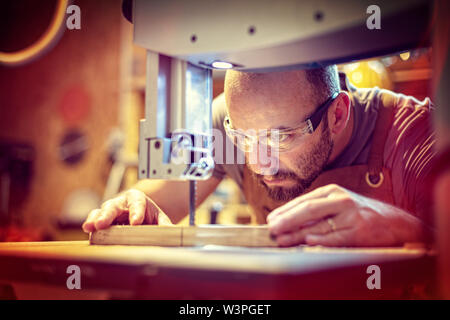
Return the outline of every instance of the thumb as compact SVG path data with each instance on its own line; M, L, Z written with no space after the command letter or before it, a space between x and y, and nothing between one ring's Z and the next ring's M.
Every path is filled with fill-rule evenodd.
M164 225L168 226L169 225L173 225L173 224L170 219L162 210L158 210L158 214L157 221L158 225Z
M146 218L146 222L149 224L168 225L172 225L172 223L170 219L150 198L147 198L147 203Z

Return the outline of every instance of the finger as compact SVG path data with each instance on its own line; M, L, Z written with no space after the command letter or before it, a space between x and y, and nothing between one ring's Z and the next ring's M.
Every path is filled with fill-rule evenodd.
M308 235L321 235L329 233L333 230L327 221L328 220L321 220L321 221L309 227L303 228L299 230L292 232L293 233L282 234L276 237L276 242L281 246L291 246L300 244L305 243L305 237Z
M289 202L279 207L271 212L267 217L267 222L269 222L281 214L306 201L326 197L336 190L339 186L332 184L318 188L317 188L310 192L300 196Z
M287 203L279 207L274 210L267 216L267 220L268 222L276 217L281 214L302 203L306 201L315 199L325 197L331 192L331 187L329 187L333 185L328 185L323 187L317 188L312 191L302 195Z
M148 224L171 225L172 225L172 223L168 217L151 199L147 198L148 203L147 204L146 213L146 217L145 219Z
M95 223L95 228L98 230L108 228L117 217L118 215L127 210L126 205L126 200L124 197L121 197L106 201L102 206L101 210L101 214L96 218Z
M129 221L130 225L141 225L143 222L145 218L145 213L147 205L147 201L146 196L138 192L132 192L127 195L127 203L129 211Z
M95 231L95 221L97 217L101 214L101 210L99 209L93 209L89 214L86 220L83 224L82 227L83 231L87 233Z
M309 245L318 245L334 247L339 246L354 246L353 237L353 229L345 229L323 235L307 235L305 238L305 242Z
M277 235L296 230L299 228L312 221L318 221L330 215L338 215L343 212L348 211L351 207L352 202L350 198L346 197L342 197L338 198L332 198L314 199L300 204L279 216L275 219L271 220L268 225L272 234Z
M304 227L299 230L289 233L280 235L276 237L276 241L282 246L290 246L305 243L305 239L307 235L322 235L342 230L347 229L352 226L345 223L345 215L341 214L332 218L335 226L337 230L333 230L333 229L327 219L320 220L320 221L313 224L310 224L306 227Z
M173 225L171 221L167 215L164 212L160 211L159 210L158 219L158 225L167 225L165 226Z

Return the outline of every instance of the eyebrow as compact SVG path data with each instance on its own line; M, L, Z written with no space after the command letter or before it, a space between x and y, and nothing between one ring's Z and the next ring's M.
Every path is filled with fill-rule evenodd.
M294 127L279 126L277 127L267 129L269 130L288 130L296 128Z
M285 131L295 130L299 128L309 120L311 121L312 128L313 132L317 127L321 121L324 112L328 109L332 102L336 99L340 92L336 91L322 104L318 107L298 125L294 127L285 126L281 125L276 127L265 129L268 131L274 130ZM227 113L227 116L231 124L231 120L228 114Z
M337 98L339 92L335 92L322 104L316 109L312 112L298 125L294 127L279 126L274 128L270 128L267 130L293 130L298 128L309 120L311 121L313 126L313 130L315 130L318 125L319 124L323 114L329 107L333 101Z

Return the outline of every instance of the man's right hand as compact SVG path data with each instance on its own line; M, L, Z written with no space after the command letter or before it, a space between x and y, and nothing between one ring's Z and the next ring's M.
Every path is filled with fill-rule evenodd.
M130 189L114 198L103 203L100 209L96 209L91 211L88 216L82 227L86 233L93 232L93 231L108 228L115 221L119 223L124 223L128 222L131 225L150 224L169 225L173 224L168 217L155 203L141 191L136 189Z

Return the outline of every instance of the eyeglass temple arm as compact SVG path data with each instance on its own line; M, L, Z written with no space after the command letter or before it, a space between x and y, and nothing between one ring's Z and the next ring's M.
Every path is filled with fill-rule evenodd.
M328 109L328 108L334 100L339 94L339 92L335 92L331 97L310 116L306 121L306 122L310 122L312 131L315 131L318 126L320 123L324 114Z

